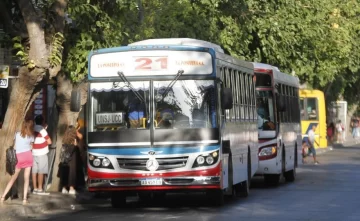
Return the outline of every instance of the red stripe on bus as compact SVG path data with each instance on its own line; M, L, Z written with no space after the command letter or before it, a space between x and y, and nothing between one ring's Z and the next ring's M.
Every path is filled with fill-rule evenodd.
M129 187L109 187L111 188L103 187L90 187L89 186L88 191L92 192L93 191L110 191L129 190L180 190L191 189L193 190L198 189L196 190L203 189L220 189L220 185L207 185L205 186L149 186Z
M155 177L165 177L169 178L174 177L198 176L219 176L221 175L220 168L220 163L215 168L192 171L170 172L162 172L164 173L156 172L151 172L147 171L143 173L110 173L94 171L88 168L88 178L91 179L101 178L102 179L107 179L128 178L134 178Z

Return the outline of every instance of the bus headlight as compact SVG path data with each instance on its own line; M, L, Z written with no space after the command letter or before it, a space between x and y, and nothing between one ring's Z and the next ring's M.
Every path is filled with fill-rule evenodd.
M90 154L89 155L89 160L92 161L95 159L95 156Z
M219 156L219 151L215 151L208 154L199 155L196 159L192 167L194 168L198 167L211 166L218 162Z
M100 159L96 159L93 161L93 165L96 167L100 166L101 162L101 160Z
M102 166L107 167L111 164L110 160L106 158L104 158L102 162Z
M203 156L199 156L196 160L196 162L200 165L204 164L205 160Z
M211 156L207 156L209 157L206 157L206 163L210 165L213 164L214 160L215 159Z
M101 168L114 169L113 165L112 165L110 160L108 158L99 156L96 156L89 154L88 160L90 165L97 168Z

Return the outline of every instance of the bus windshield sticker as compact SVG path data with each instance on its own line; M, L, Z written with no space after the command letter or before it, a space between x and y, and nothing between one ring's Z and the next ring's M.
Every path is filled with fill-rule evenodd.
M123 124L124 122L124 116L123 112L116 112L112 113L96 113L96 125L116 125Z

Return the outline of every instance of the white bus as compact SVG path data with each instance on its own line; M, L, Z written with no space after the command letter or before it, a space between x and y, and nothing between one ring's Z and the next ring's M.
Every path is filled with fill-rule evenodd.
M295 181L296 175L296 167L298 166L299 158L301 163L301 152L302 148L301 141L301 128L299 98L299 78L283 73L276 67L266 64L258 63L254 63L256 79L257 106L258 118L259 160L259 167L256 174L264 176L265 183L271 185L277 185L283 175L288 182Z
M223 194L230 194L248 196L250 181L258 168L256 96L253 65L225 54L220 46L209 42L193 39L169 39L144 40L122 47L101 49L91 52L89 56L89 83L87 111L88 177L88 190L92 192L111 192L112 206L119 207L125 205L128 194L137 194L140 198L162 196L171 191L195 191L206 192L215 204L223 204ZM73 112L79 110L79 92L73 91L71 104Z

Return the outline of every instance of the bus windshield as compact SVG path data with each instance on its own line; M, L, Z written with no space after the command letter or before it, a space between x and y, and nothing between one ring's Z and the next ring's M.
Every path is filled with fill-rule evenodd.
M275 131L276 129L274 122L275 122L274 111L274 103L273 94L271 90L258 90L257 93L257 103L258 123L258 129L264 131Z
M213 80L179 80L174 82L168 81L155 81L154 84L155 111L154 116L156 129L196 128L212 128L216 127L216 102L215 84Z
M113 82L91 83L90 87L91 93L91 105L92 107L90 111L90 131L102 131L126 129L146 129L146 120L149 114L149 82L145 81L140 82L117 82Z

